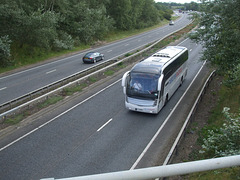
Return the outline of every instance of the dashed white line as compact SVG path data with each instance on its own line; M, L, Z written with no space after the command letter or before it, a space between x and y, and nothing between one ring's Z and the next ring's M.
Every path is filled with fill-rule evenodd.
M104 88L97 92L91 96L80 102L69 109L68 109L65 111L56 116L50 120L41 125L36 128L32 130L26 134L13 141L5 146L1 148L0 147L0 152L5 149L16 143L22 139L33 133L38 130L42 128L50 123L54 121L58 118L64 115L77 107L91 99L99 94L112 86L121 81L121 79L118 80ZM110 122L111 118L109 121Z
M6 89L8 87L2 87L4 88L0 88L0 91Z
M113 50L109 50L106 52L111 52Z
M102 129L109 123L112 121L112 118L109 120L96 131L98 132Z
M53 70L52 70L48 72L45 73L48 74L52 73L56 71L56 69L55 69Z
M130 45L128 44L124 45L126 46Z

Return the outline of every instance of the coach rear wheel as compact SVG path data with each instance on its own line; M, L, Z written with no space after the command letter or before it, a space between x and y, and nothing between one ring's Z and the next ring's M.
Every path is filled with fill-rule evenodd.
M183 82L183 77L181 77L181 79L179 87L182 86Z

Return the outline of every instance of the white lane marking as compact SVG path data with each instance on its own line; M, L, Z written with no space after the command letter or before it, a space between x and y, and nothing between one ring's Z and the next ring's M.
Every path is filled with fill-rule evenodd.
M48 74L52 73L56 71L56 69L52 70L45 73Z
M109 50L106 52L111 52L113 50Z
M125 46L128 46L130 44L125 44Z
M6 89L8 87L2 87L4 88L0 88L0 91Z
M191 52L192 50L193 49L188 50Z
M112 121L112 118L109 120L96 131L98 132L102 129L108 124Z
M101 90L97 92L91 96L82 101L69 109L65 111L48 121L41 125L24 135L18 138L5 146L1 148L0 147L0 152L5 149L16 143L22 139L33 133L38 130L47 125L53 121L69 112L77 107L91 99L107 89L114 85L120 81L122 80L120 79L119 79Z

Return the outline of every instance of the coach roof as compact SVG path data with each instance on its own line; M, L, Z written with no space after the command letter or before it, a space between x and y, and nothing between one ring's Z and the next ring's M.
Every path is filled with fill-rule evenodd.
M154 61L154 58L150 57L149 58L143 61L142 61L134 66L131 71L132 72L141 72L146 73L161 74L161 70L163 65L163 63L161 63L158 61ZM156 57L155 59L157 60Z
M178 54L182 51L186 49L185 47L175 46L169 46L159 51L148 58L142 61L137 64L132 68L131 72L139 72L146 73L161 74L162 68L164 65L166 63L172 58Z

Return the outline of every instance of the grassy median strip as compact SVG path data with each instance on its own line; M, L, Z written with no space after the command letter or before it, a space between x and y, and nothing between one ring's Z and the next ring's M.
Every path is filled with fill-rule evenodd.
M46 100L42 103L37 106L39 107L37 108L42 109L56 103L59 101L60 101L64 98L61 96L56 96L58 95L51 97Z

